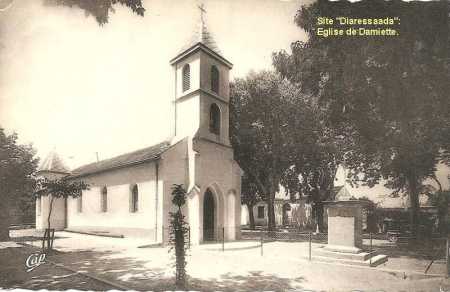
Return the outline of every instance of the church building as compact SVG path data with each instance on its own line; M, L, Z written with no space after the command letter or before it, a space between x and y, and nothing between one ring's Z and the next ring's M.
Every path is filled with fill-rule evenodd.
M85 165L70 171L54 151L44 160L38 171L38 175L50 178L57 178L65 176L72 180L81 180L89 184L89 190L83 191L81 198L55 199L51 216L51 227L57 230L67 230L83 232L118 233L125 236L146 236L156 243L167 243L170 221L169 212L176 210L171 201L172 197L171 193L173 184L182 184L188 192L184 213L190 228L190 241L194 244L212 240L234 240L240 237L241 205L240 192L242 171L233 157L233 152L229 138L229 75L232 65L218 49L204 22L202 14L200 26L193 39L169 63L173 67L175 96L167 96L167 102L174 102L175 132L171 140L112 158ZM36 209L36 229L46 229L49 209L49 197L37 198Z

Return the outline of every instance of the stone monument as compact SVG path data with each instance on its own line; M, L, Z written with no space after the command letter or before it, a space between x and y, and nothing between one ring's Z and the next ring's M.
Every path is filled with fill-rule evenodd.
M330 261L335 261L348 264L372 266L376 266L387 261L387 256L378 254L375 250L364 250L363 243L363 234L362 230L363 222L363 209L367 203L359 200L347 200L345 201L329 201L325 202L326 211L328 218L328 244L313 251L315 260Z
M338 252L357 253L361 252L363 247L362 236L362 216L364 204L365 202L357 200L350 200L346 201L333 201L325 202L328 216L328 244L325 249Z

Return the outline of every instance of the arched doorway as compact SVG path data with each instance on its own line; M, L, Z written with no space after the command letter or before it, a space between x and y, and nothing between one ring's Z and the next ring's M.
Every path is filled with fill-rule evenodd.
M203 205L203 240L206 241L210 241L214 240L215 228L215 204L213 195L210 189L208 189L205 193Z

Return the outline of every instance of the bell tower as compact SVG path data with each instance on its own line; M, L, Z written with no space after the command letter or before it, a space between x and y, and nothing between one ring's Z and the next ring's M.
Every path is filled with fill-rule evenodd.
M190 41L170 62L173 68L175 77L174 89L175 119L175 134L173 143L188 136L204 139L228 146L230 145L229 136L229 72L234 65L223 57L206 25L204 4L199 7L200 19L198 27Z

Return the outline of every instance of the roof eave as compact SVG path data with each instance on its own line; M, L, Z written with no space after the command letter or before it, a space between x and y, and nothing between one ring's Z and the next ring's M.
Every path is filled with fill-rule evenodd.
M36 172L36 174L45 173L43 172L58 174L68 175L71 173L68 171L66 172L62 171L48 170L42 169L38 169Z
M198 42L189 48L185 50L172 59L170 61L171 66L172 65L180 61L185 58L189 55L199 50L202 50L216 59L225 65L230 69L232 69L233 65L233 64L223 57L202 43Z
M128 167L150 162L156 161L161 159L161 155L158 155L158 156L147 159L140 160L127 163L120 165L115 166L102 169L98 170L91 171L79 174L71 175L70 174L68 178L72 179L84 177L92 175L110 171L114 170Z

